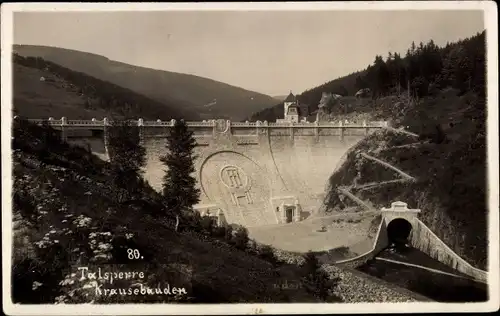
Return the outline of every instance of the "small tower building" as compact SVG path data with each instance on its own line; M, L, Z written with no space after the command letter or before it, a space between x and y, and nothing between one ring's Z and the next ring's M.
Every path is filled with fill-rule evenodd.
M298 122L300 121L300 117L298 101L295 95L290 91L290 93L284 101L283 106L284 104L284 118L282 119L278 119L277 122Z

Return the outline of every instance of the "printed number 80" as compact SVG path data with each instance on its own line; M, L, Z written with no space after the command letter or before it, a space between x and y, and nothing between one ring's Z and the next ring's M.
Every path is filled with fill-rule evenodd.
M133 259L138 260L136 259L141 259L143 258L140 254L139 250L135 249L127 249L128 257L128 259L133 260Z

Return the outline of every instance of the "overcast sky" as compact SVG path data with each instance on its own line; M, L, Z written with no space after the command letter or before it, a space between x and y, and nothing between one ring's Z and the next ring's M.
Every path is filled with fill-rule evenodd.
M362 11L270 12L205 12L186 11L182 12L76 12L55 13L27 12L14 14L14 43L53 46L89 52L105 56L111 59L135 65L202 76L270 95L285 95L291 90L298 93L333 79L364 68L373 61L376 54L387 56L388 51L405 52L412 41L418 42L432 39L439 45L476 34L485 28L482 11Z

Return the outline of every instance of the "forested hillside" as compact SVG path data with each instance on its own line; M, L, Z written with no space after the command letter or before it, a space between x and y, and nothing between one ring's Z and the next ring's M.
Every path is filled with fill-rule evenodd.
M398 200L408 203L410 208L419 208L423 211L419 216L437 235L456 252L475 266L485 269L487 264L488 232L486 141L486 49L485 32L439 49L432 42L409 49L407 58L400 63L398 57L385 62L378 56L376 64L370 67L362 78L376 96L387 96L397 90L402 78L409 78L411 99L396 100L392 103L383 103L383 108L363 109L367 111L381 111L397 125L402 126L419 135L418 137L386 131L371 135L351 150L342 166L331 177L329 194L325 201L328 211L341 211L349 200L336 193L337 186L346 186L358 197L377 208L390 206L390 202ZM390 164L416 178L415 182L393 183L389 181L398 177L393 171L362 157L361 153L368 154ZM394 77L395 73L404 73L403 77ZM365 188L366 183L376 184Z
M277 102L273 97L210 79L197 76L141 67L111 60L103 56L72 50L54 47L27 45L14 45L13 49L20 55L26 57L39 57L67 68L128 89L172 108L180 112L187 110L198 115L203 119L227 118L233 120L241 120L255 112L271 106ZM169 116L168 110L163 116ZM190 119L186 115L184 119Z
M450 87L456 88L462 93L470 91L480 94L484 93L485 67L484 48L485 32L473 36L454 43L449 43L443 47L439 47L431 40L427 43L411 44L404 57L397 53L388 52L388 57L376 56L373 64L368 66L365 70L336 79L317 87L305 91L298 96L299 101L309 105L309 112L311 113L317 110L323 92L338 94L345 96L352 96L360 89L367 88L371 90L374 101L371 106L361 109L367 112L377 109L377 99L393 95L406 94L416 98L434 95L440 90ZM251 117L256 120L264 120L273 121L283 115L280 103L274 107L256 113ZM340 114L344 111L344 107L338 106L334 111ZM357 107L352 107L354 111Z
M185 109L183 103L164 103L156 101L115 84L98 79L81 72L77 72L41 58L25 57L13 54L13 108L15 113L24 117L35 118L60 117L65 116L71 119L89 119L93 117L98 118L111 115L125 115L154 120L159 119L183 118L191 120L200 119L197 114Z

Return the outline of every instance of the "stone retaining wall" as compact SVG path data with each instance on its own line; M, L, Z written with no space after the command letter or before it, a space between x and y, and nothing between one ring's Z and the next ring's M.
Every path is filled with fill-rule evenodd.
M429 229L424 223L417 219L413 225L418 227L413 227L411 238L411 243L413 247L422 251L431 257L471 277L480 282L486 283L488 279L488 272L475 268L454 252Z
M380 224L379 224L376 236L374 242L373 247L367 252L356 257L336 262L335 264L341 267L349 268L353 269L358 267L362 265L371 259L372 259L381 251L387 247L389 243L387 233L387 229L385 221L381 220Z

